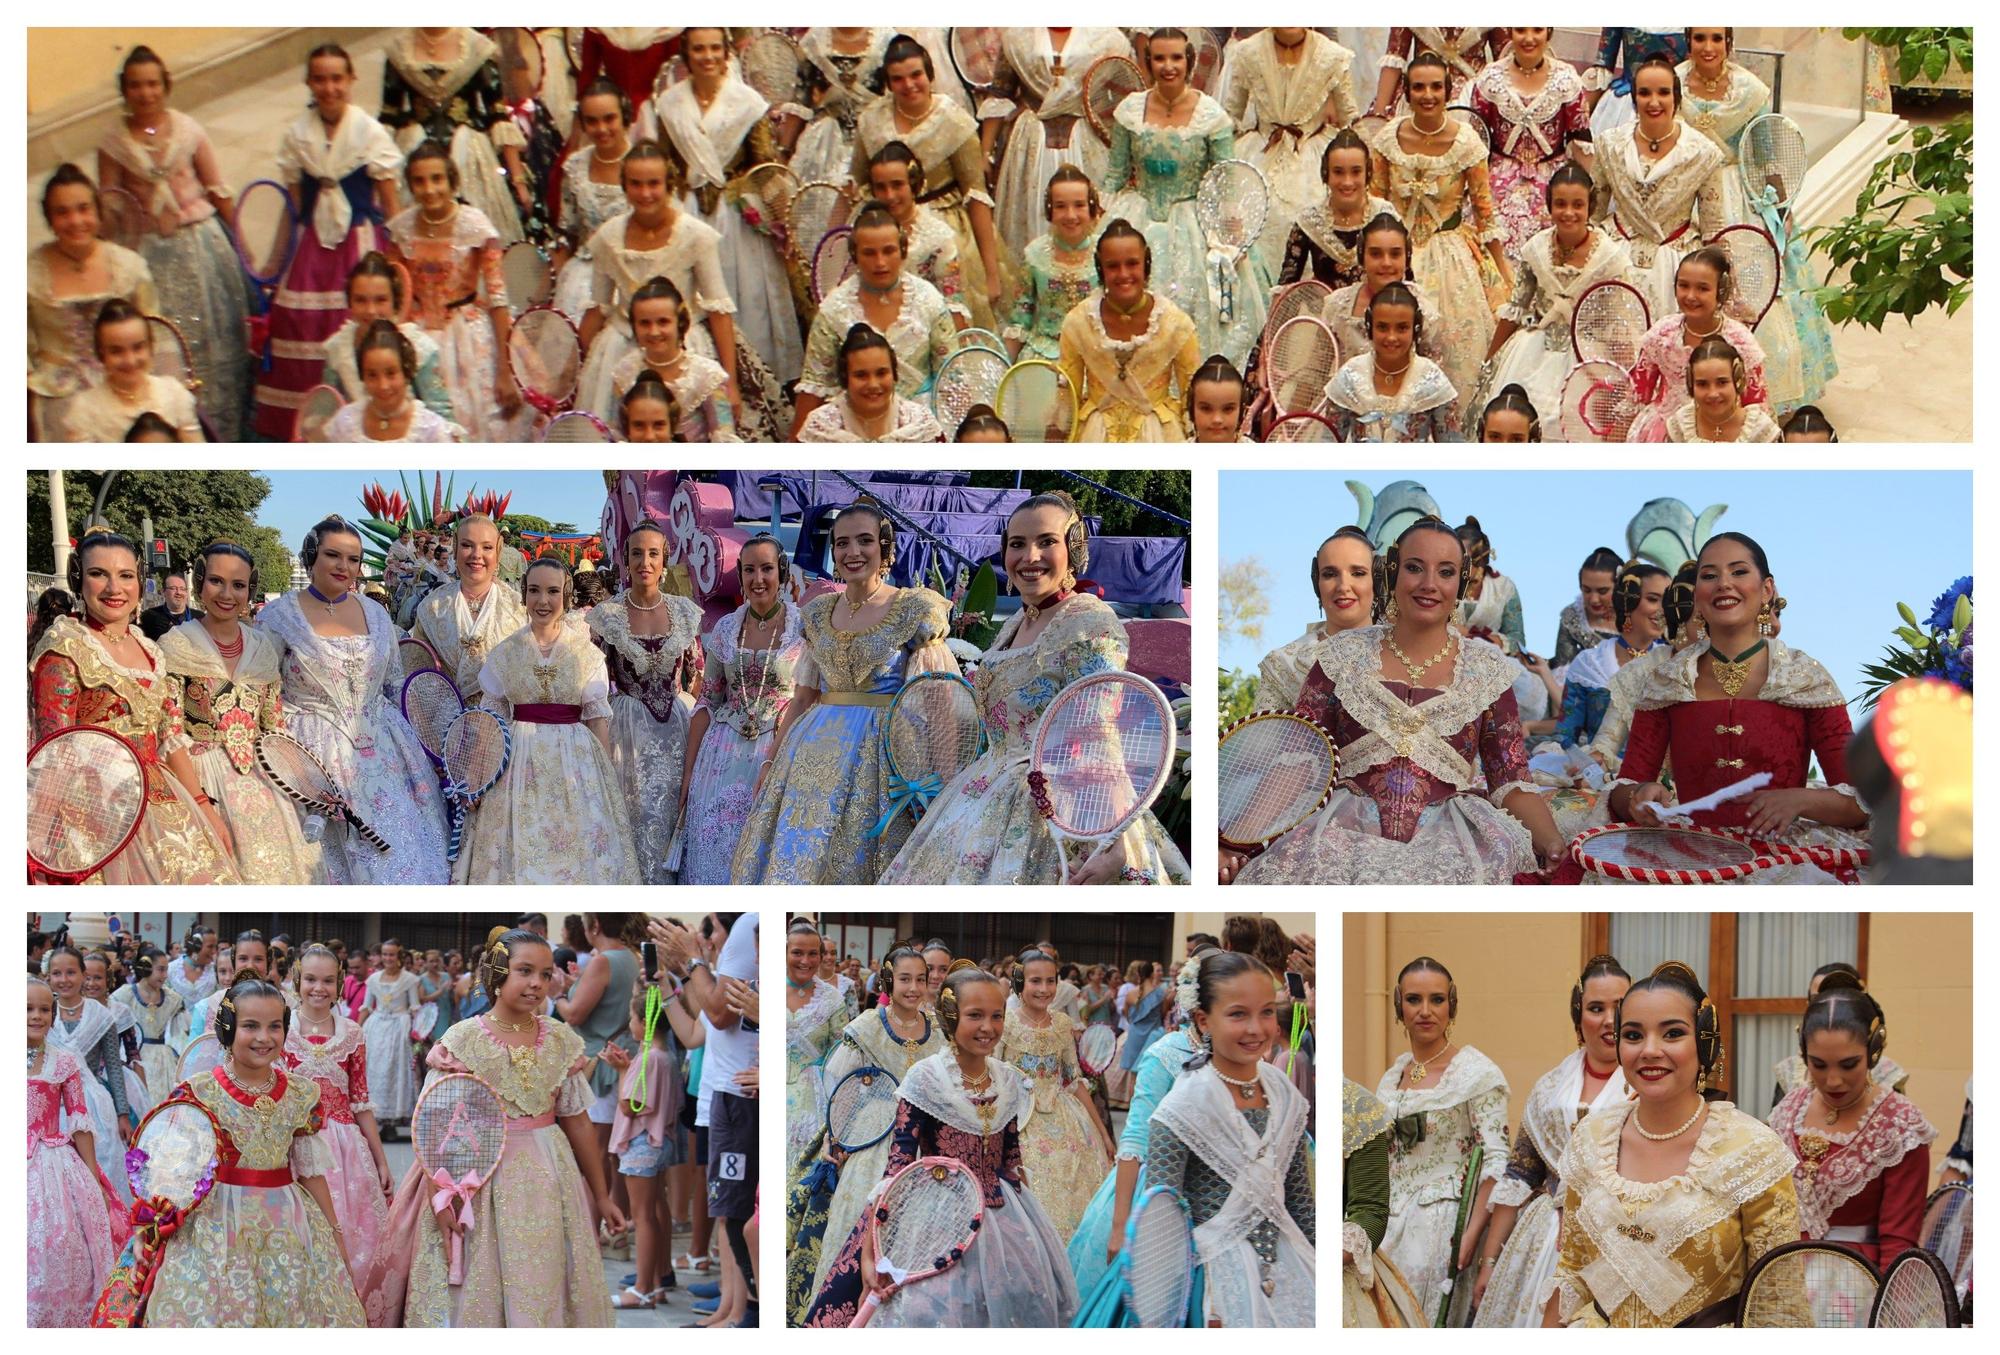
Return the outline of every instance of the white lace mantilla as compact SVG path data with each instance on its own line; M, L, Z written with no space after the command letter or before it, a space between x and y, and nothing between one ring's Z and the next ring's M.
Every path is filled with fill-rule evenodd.
M1368 732L1339 751L1344 777L1403 757L1462 792L1474 786L1476 771L1449 741L1512 687L1512 677L1504 655L1495 646L1461 642L1456 648L1453 677L1445 690L1413 707L1389 690L1382 676L1381 659L1386 627L1372 626L1347 631L1330 638L1321 649L1320 662L1344 711ZM1495 803L1515 785L1492 789Z
M987 1071L992 1077L995 1100L983 1118L966 1091L955 1051L948 1046L912 1066L900 1085L900 1098L943 1123L964 1132L986 1138L1002 1132L1010 1123L1027 1117L1031 1109L1031 1089L1028 1077L1013 1066L989 1057Z
M1567 1150L1574 1127L1584 1116L1623 1101L1627 1087L1621 1067L1615 1069L1588 1107L1581 1103L1584 1074L1584 1052L1579 1048L1534 1083L1524 1107L1521 1124L1551 1175L1549 1190L1560 1205L1562 1196L1557 1168ZM1507 1177L1496 1187L1491 1198L1494 1205L1523 1205L1531 1195L1526 1181Z

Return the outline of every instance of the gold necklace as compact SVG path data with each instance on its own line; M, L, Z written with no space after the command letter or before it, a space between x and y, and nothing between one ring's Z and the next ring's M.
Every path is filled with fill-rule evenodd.
M499 1019L497 1014L491 1014L490 1018L494 1024L500 1028L514 1033L518 1033L532 1029L535 1023L532 1017L528 1022L518 1025L513 1025Z
M876 585L858 605L854 602L851 594L844 594L842 601L848 606L848 619L851 624L856 622L861 611L871 605L874 599L882 590L884 585L878 577Z
M1865 1084L1861 1091L1848 1102L1837 1106L1826 1098L1825 1094L1815 1089L1815 1093L1826 1108L1825 1115L1825 1122L1829 1127L1836 1123L1840 1115L1860 1104L1868 1095L1870 1088Z
M1448 1054L1452 1047L1449 1039L1438 1052L1426 1060L1417 1060L1412 1049L1409 1081L1411 1088L1423 1083L1428 1075L1430 1064Z
M1718 686L1730 697L1736 697L1747 680L1751 661L1755 655L1766 648L1766 641L1760 638L1755 644L1732 659L1726 659L1712 644L1709 654L1712 672Z
M1633 1112L1633 1125L1646 1140L1657 1142L1669 1141L1682 1135L1699 1119L1706 1107L1706 1101L1698 1101L1695 1111L1684 1123L1674 1130L1666 1133L1656 1133L1646 1130L1636 1107Z
M1385 632L1385 642L1390 650L1406 668L1411 685L1417 685L1424 673L1444 660L1450 652L1456 637L1448 630L1445 644L1436 655L1422 663L1413 662L1401 649L1394 639L1393 628Z

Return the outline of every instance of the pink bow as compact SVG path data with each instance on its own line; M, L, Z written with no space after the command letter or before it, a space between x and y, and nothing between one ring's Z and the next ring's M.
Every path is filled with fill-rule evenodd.
M457 1220L461 1227L469 1227L472 1220L471 1199L481 1183L479 1176L469 1172L455 1183L443 1167L433 1171L430 1178L438 1188L431 1199L434 1214L448 1208L454 1199L458 1200ZM449 1234L449 1284L456 1287L464 1282L463 1232L454 1231Z

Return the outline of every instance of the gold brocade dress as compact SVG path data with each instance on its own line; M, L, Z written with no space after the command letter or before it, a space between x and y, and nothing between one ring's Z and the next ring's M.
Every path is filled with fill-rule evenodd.
M1067 1015L1051 1010L1049 1025L1038 1028L1028 1024L1021 1010L1007 1013L1002 1040L995 1057L1018 1068L1031 1081L1033 1110L1021 1129L1021 1153L1029 1188L1065 1245L1074 1235L1094 1192L1112 1166L1103 1138L1073 1089L1088 1090L1076 1057L1077 1028Z
M1060 364L1078 399L1076 442L1185 442L1183 409L1188 387L1203 358L1194 321L1185 311L1156 291L1146 331L1132 340L1113 340L1102 321L1103 294L1099 291L1072 308L1063 321L1059 336Z
M1769 1127L1725 1101L1713 1102L1685 1171L1666 1181L1636 1184L1618 1175L1619 1139L1634 1103L1618 1104L1590 1115L1573 1131L1560 1170L1566 1196L1554 1289L1564 1325L1588 1327L1670 1327L1740 1292L1749 1270L1767 1250L1802 1237L1791 1153Z
M409 629L411 636L429 645L437 653L440 666L451 677L468 704L477 704L480 687L479 677L487 654L505 638L529 623L519 591L495 581L476 614L465 600L457 583L449 583L432 591L419 603Z
M995 201L987 190L986 163L981 147L978 122L944 96L936 96L923 121L907 132L897 128L894 97L886 94L863 109L857 119L850 172L855 183L868 184L868 160L891 141L900 141L916 154L922 168L924 187L917 200L949 224L955 237L965 303L974 327L997 330L993 303L987 291L987 265L971 225L967 203L982 202L991 210Z

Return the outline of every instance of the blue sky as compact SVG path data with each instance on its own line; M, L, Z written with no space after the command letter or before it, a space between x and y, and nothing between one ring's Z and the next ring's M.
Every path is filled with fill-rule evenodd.
M393 468L341 471L259 471L272 483L272 492L256 514L260 523L276 528L289 548L296 552L308 529L331 512L357 519L366 514L359 497L364 486L378 482L387 490L400 491L401 485ZM600 469L570 471L464 470L446 473L455 500L462 502L467 490L512 492L510 511L536 515L554 522L570 522L583 531L597 531L606 492ZM430 471L421 476L425 494L429 494ZM419 477L411 472L407 477L414 488Z
M1905 600L1921 615L1956 578L1972 573L1970 472L1873 472L1589 471L1429 472L1405 469L1318 472L1224 472L1220 475L1219 558L1225 564L1256 554L1272 576L1262 644L1223 637L1221 666L1252 670L1263 652L1300 634L1318 612L1307 583L1310 553L1328 534L1356 520L1357 506L1344 482L1353 478L1375 490L1402 478L1423 484L1452 524L1475 514L1494 545L1496 568L1514 577L1522 599L1528 644L1539 653L1550 652L1560 609L1576 596L1576 568L1599 544L1626 553L1625 526L1646 500L1677 497L1698 514L1711 504L1728 504L1715 529L1744 532L1763 545L1787 605L1783 638L1823 662L1850 699L1859 693L1863 665L1876 660L1900 621L1894 604Z

